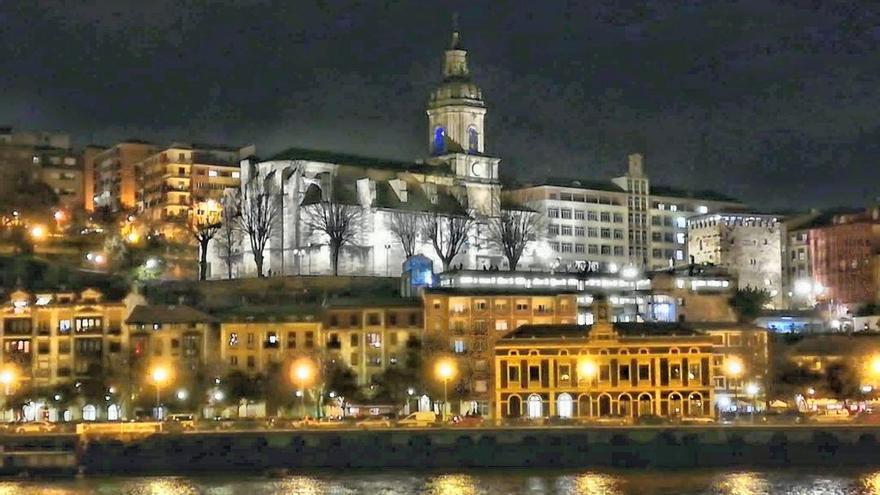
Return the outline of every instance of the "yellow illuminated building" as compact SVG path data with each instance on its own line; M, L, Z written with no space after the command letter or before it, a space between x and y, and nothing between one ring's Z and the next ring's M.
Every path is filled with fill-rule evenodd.
M237 370L250 374L262 374L278 370L273 369L284 365L302 356L313 356L322 350L321 333L321 322L310 316L302 317L283 316L267 318L224 318L220 326L220 358L227 370Z
M560 324L574 324L577 320L577 305L576 294L556 291L472 289L428 289L423 296L426 339L431 339L438 342L457 358L459 372L455 389L465 392L458 394L459 404L452 412L474 412L488 416L492 411L493 363L494 348L499 339L523 325Z
M329 359L338 358L354 371L359 385L369 385L374 377L392 366L403 366L408 352L416 339L421 339L423 324L422 308L418 300L397 299L387 302L333 301L325 311L323 319L323 332Z
M523 326L496 342L494 352L496 380L494 414L496 418L525 418L536 419L556 417L584 419L615 416L633 418L644 415L658 415L668 417L714 417L713 345L711 337L676 324L611 323L609 303L603 298L596 298L593 309L595 322L590 326L565 324Z
M239 148L174 143L172 146L147 157L137 164L141 180L137 203L144 221L151 223L168 236L181 235L186 221L193 215L204 217L212 215L219 217L220 202L226 189L239 187L240 181L239 160L255 152L253 147Z

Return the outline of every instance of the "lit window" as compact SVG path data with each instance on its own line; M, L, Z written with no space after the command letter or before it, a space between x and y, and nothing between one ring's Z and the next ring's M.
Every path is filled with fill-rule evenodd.
M685 234L680 232L678 233L676 233L676 243L680 244L684 244L685 242Z
M701 205L696 208L697 213L702 214L708 213L708 207L703 205Z
M230 333L229 340L229 346L232 347L236 346L238 343L238 337L237 333L233 332L234 333Z
M240 172L236 171L235 171L231 173L232 178L238 179L239 177L240 179Z
M498 331L506 331L508 328L508 324L506 320L496 320L495 324L497 332Z
M456 339L453 343L453 351L458 354L466 352L465 351L465 345L463 340L461 339Z
M684 258L683 250L676 250L675 253L675 259L679 261L682 261Z
M674 212L677 211L677 205L670 205L670 211Z
M679 228L686 228L686 221L685 217L677 217L676 220L676 226Z
M218 176L218 172L215 170L209 170L208 172L208 176L211 177L216 177Z

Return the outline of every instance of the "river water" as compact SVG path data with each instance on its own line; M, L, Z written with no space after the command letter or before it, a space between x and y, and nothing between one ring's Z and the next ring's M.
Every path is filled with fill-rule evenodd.
M417 494L421 495L534 494L647 495L755 495L759 494L836 495L880 495L880 470L852 470L720 471L716 470L658 471L552 471L501 469L446 472L393 471L377 473L344 471L340 472L324 471L272 479L256 476L240 476L230 475L183 477L98 477L64 480L0 481L0 495L36 494L51 495L268 495L272 494L335 495L361 494L390 495Z

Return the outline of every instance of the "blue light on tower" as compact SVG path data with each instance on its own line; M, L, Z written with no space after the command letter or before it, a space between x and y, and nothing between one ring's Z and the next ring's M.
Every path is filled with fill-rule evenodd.
M437 154L441 154L445 153L445 129L442 127L437 127L435 130L433 143L434 153Z

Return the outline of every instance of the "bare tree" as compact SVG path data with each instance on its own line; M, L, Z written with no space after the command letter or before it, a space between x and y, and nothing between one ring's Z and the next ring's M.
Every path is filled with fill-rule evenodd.
M334 276L338 275L339 254L342 248L354 241L361 231L361 222L363 218L363 209L358 205L351 205L329 200L305 206L305 223L314 231L321 232L327 236L331 255L331 263Z
M523 209L506 209L501 211L499 216L491 219L488 225L489 242L493 245L498 247L508 261L510 271L515 271L525 249L531 243L537 241L542 226L541 217L537 212Z
M264 277L263 269L265 248L276 227L276 220L279 214L277 202L277 195L271 182L266 182L258 180L251 180L241 190L241 206L238 219L239 228L246 234L249 240L251 251L256 267L258 277Z
M220 227L215 243L215 247L219 253L219 257L225 262L227 273L227 278L232 280L232 274L234 263L239 252L241 244L241 239L239 235L238 212L234 205L224 205L221 214Z
M469 215L444 215L434 212L425 217L423 228L423 233L426 239L430 240L443 265L443 270L447 271L455 257L461 252L467 240L474 223L474 218Z
M389 230L400 244L404 252L406 258L412 257L415 253L417 243L417 239L421 225L421 215L417 213L406 213L398 211L391 212L388 224Z
M210 241L216 236L220 229L219 215L211 212L201 215L192 210L187 222L187 227L190 233L196 241L199 247L199 280L206 280L207 276L207 254Z

